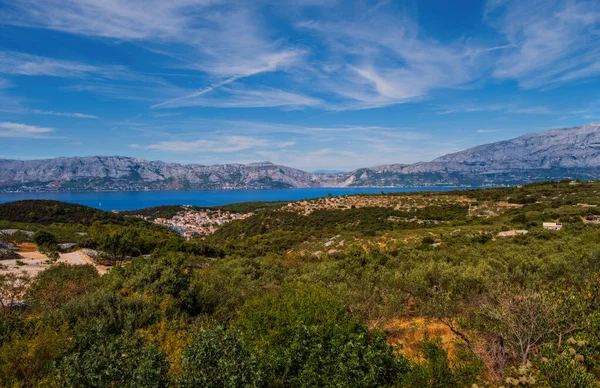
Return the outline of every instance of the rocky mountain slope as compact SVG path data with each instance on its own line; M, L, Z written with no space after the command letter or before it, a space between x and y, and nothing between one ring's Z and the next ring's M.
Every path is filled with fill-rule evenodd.
M572 178L600 179L600 123L592 123L587 125L571 128L554 129L539 133L530 133L514 139L478 146L462 151L442 156L430 162L424 162L407 165L398 164L359 169L341 176L340 186L413 186L511 184L537 180Z
M207 166L203 165L169 163L125 157L115 156L111 157L81 157L23 161L11 160L0 160L0 190L5 191L17 190L30 191L107 190L182 190L205 189L246 189L308 187L319 186L319 181L315 175L299 170L266 162L245 165L239 164L231 164Z
M316 174L267 162L250 164L205 165L168 163L125 157L82 157L24 161L10 160L0 160L0 191L135 190L252 189L260 189L301 187L362 187L421 186L478 186L521 183L532 181L570 178L600 179L600 122L577 127L554 129L540 133L528 134L514 139L479 146L440 157L432 161L412 164L396 164L365 168L342 174Z

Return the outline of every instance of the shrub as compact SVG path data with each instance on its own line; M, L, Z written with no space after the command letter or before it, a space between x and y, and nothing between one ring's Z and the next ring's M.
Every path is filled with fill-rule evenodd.
M547 386L554 387L587 388L595 388L598 386L594 375L588 372L581 362L577 361L575 357L567 352L549 358L545 358L536 363L540 371L540 375L538 379L547 383Z
M103 338L91 344L86 349L79 349L64 357L53 372L52 379L55 386L78 387L166 387L168 383L167 371L168 365L162 353L154 345L145 343L139 337L122 335L110 338Z
M29 334L18 334L9 342L0 347L0 385L5 386L35 386L46 374L50 365L70 349L71 342L66 324L56 329L49 326L39 326L34 329L33 333Z
M404 375L400 386L414 388L427 387L436 388L469 387L474 385L479 377L483 372L483 363L472 353L459 347L453 366L451 367L446 350L442 346L440 337L438 337L434 339L425 339L422 345L422 355L425 362L418 362L413 364L409 372Z
M27 293L27 299L30 305L37 311L51 313L56 311L71 301L86 293L93 291L98 282L99 276L95 268L90 265L69 265L61 263L41 272L36 276L30 288Z
M400 374L406 372L408 363L403 357L396 358L383 333L369 330L355 319L348 316L344 307L322 290L298 286L287 288L281 293L274 293L250 303L244 308L236 325L241 332L243 341L248 344L250 350L258 359L261 372L266 386L357 386L361 387L394 386L397 382Z
M189 346L183 351L183 376L177 381L180 387L204 387L208 388L257 386L260 380L255 359L251 355L242 343L239 332L234 329L226 330L222 327L217 327L213 329L199 329L192 335Z
M43 247L48 247L55 246L57 245L57 241L56 237L52 234L46 231L42 230L40 230L33 235L33 240L38 246Z
M422 238L421 242L424 245L430 245L435 243L435 239L430 235L428 235Z

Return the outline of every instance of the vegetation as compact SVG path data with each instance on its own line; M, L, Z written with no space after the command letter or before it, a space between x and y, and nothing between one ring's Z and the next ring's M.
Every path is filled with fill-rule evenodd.
M4 220L15 222L27 222L43 224L57 223L64 223L89 224L97 220L120 220L118 216L81 205L65 203L49 200L22 200L0 204L0 218Z
M367 199L416 201L414 208L376 206L317 209L306 214L268 206L247 220L231 222L207 239L186 241L172 231L145 223L103 219L75 225L62 223L38 224L16 214L12 227L36 232L33 239L42 246L69 240L104 253L118 265L101 277L93 266L55 265L33 278L19 274L0 275L0 386L308 387L598 387L600 370L600 225L583 222L582 217L600 213L600 183L545 182L513 188L410 194L380 194ZM558 220L564 224L561 231L544 230L541 222ZM498 232L526 228L528 234L499 238ZM489 213L473 213L474 208L497 209Z

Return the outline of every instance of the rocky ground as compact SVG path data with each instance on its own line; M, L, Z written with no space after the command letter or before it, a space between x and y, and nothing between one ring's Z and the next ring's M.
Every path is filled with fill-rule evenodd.
M22 258L16 259L4 260L0 261L0 275L10 273L20 273L25 272L33 277L38 273L46 269L52 265L47 256L39 252L36 245L32 243L24 243L18 245L19 249L17 252ZM81 251L66 253L61 253L59 258L55 263L63 263L73 265L81 265L90 264L94 265L101 274L107 271L106 267L97 265Z

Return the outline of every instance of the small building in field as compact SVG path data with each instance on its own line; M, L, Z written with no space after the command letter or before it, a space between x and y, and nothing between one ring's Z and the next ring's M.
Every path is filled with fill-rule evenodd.
M583 222L585 223L589 223L596 224L600 223L600 216L596 215L592 215L584 217Z
M544 222L543 224L543 228L549 230L561 230L563 225L561 224L563 223L549 222Z

